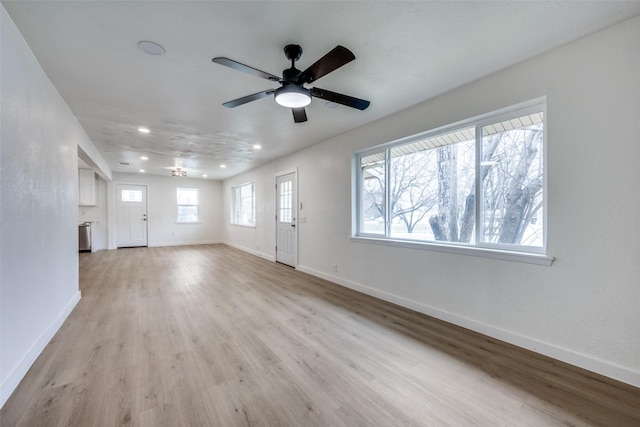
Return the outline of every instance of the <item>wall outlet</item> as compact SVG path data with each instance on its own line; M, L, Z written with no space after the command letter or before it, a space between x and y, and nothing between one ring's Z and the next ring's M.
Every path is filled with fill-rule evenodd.
M337 264L333 264L333 272L336 273L338 272L338 266Z

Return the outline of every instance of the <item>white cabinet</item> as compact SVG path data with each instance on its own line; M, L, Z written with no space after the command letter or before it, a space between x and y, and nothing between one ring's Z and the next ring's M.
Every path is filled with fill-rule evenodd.
M96 185L95 174L93 170L85 169L79 169L79 206L96 206Z

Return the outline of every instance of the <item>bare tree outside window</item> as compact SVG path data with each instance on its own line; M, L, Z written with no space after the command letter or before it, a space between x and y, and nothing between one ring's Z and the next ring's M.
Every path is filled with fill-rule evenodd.
M476 244L476 235L481 243L543 247L543 118L540 112L480 127L480 141L476 141L475 127L459 130L427 139L396 146L372 155L361 157L362 179L362 230L366 233L385 234L392 238L472 244ZM476 194L476 180L480 180L480 198ZM480 218L476 218L477 198L480 204ZM476 171L476 156L480 157Z
M385 163L383 154L377 154L367 157L363 157L361 161L363 165L362 170L363 179L362 190L362 199L361 203L363 216L362 228L364 232L375 234L385 234L385 224L384 220L385 216Z
M483 218L482 238L485 242L542 246L542 215L539 215L543 207L543 175L542 152L543 132L542 123L522 128L496 133L483 138L483 151L491 153L482 160L481 167L486 169L482 182L483 202L482 208Z

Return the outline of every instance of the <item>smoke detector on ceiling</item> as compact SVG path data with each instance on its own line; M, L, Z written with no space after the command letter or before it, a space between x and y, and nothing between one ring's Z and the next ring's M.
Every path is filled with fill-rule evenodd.
M165 53L165 49L160 45L154 42L150 41L142 41L138 42L138 47L143 51L148 54L156 56L161 55Z

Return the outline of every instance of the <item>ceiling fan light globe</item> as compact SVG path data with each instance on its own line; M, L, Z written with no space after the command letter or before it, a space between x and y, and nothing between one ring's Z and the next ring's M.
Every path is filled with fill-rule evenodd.
M280 105L289 108L302 108L310 104L311 100L311 95L309 90L295 85L288 85L277 89L275 92L275 101Z

